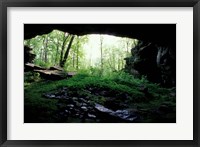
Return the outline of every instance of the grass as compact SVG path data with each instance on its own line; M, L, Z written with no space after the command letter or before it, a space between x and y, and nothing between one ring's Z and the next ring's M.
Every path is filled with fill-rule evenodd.
M31 75L26 76L25 81L24 87L24 91L25 99L24 97L25 105L24 107L25 111L25 122L57 122L61 121L56 117L56 112L59 111L57 106L58 100L52 99L45 99L42 95L47 92L54 91L60 88L64 87L68 87L69 91L72 95L86 96L90 97L91 101L96 102L102 104L106 101L107 97L114 97L117 102L123 102L128 99L128 106L131 108L136 107L142 110L150 111L157 108L164 103L175 109L175 98L169 95L172 90L160 87L158 84L151 83L144 78L140 79L135 78L132 76L123 72L119 72L100 77L95 75L91 75L87 73L81 73L74 76L73 78L56 81L52 81L38 80L38 76L39 75ZM95 94L95 91L99 92L106 91L110 95L100 95ZM144 118L147 122L152 119L149 113L146 117L145 115ZM145 86L148 90L148 95L140 89ZM93 89L94 93L87 92L91 88ZM37 76L37 78L33 78L35 76ZM35 82L33 79L37 79ZM28 76L34 76L32 77L28 77Z

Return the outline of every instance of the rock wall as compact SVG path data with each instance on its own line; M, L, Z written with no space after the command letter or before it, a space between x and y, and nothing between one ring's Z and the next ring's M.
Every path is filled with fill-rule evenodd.
M32 49L27 46L24 46L24 65L27 63L32 63L36 55L32 53Z
M146 76L148 80L152 82L159 83L163 86L166 87L174 87L176 83L176 54L175 49L174 49L167 47L163 47L155 45L156 44L140 41L139 41L138 45L132 49L131 48L131 52L132 56L130 57L125 58L126 61L125 70L126 71L137 77Z
M176 43L176 24L25 24L24 27L24 38L26 39L30 39L38 35L48 34L49 33L55 29L72 34L82 36L80 35L97 34L104 34L113 35L121 37L125 37L142 40L155 43L164 46L174 46Z

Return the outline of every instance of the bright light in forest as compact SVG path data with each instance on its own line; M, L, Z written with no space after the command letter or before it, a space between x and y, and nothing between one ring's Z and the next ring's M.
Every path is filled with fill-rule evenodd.
M100 36L102 36L103 40L103 46L109 47L111 48L118 45L119 47L121 37L119 37L108 35L92 34L93 35L88 35L88 41L83 47L85 54L86 60L90 61L90 62L92 66L96 63L98 63L101 57L100 46ZM123 47L122 50L124 50Z
M25 40L24 44L32 48L32 53L36 55L34 60L34 64L44 67L59 66L67 70L76 71L80 69L86 69L92 66L96 68L102 68L110 70L110 71L119 70L123 68L125 64L124 58L130 56L131 49L136 45L137 41L136 39L118 37L110 35L96 34L87 35L83 36L79 36L66 33L59 31L55 30L50 33L41 36L37 36L34 38L29 40Z

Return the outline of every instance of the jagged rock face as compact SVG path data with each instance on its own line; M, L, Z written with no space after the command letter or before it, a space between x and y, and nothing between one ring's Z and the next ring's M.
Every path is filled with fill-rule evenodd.
M136 47L131 50L131 52L132 56L130 57L125 58L126 62L125 71L126 71L134 75L134 76L141 77L142 75L146 76L148 80L156 83L160 83L164 86L167 87L171 87L175 86L176 78L176 56L172 49L168 47L161 47L156 45L152 43L148 43L141 41L140 41Z
M28 63L32 63L32 62L34 59L36 55L31 52L32 50L32 49L26 46L24 46L24 64Z
M174 52L174 50L170 48L166 47L158 47L157 60L157 65L161 73L161 75L162 83L166 86L175 86L176 84L176 52Z

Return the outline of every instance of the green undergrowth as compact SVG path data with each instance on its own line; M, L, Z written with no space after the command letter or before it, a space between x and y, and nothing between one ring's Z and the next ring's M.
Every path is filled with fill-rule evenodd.
M104 101L106 101L107 97L114 97L118 102L128 101L129 107L137 107L141 109L145 109L147 110L154 109L159 106L163 103L168 103L170 106L175 107L175 98L174 98L168 94L173 90L171 89L163 88L157 84L151 83L145 78L138 79L126 73L122 72L117 72L105 76L101 76L91 75L87 73L82 73L78 74L71 78L57 81L52 81L38 80L33 82L31 78L31 82L25 78L24 88L24 92L25 100L24 98L25 106L25 122L56 122L55 114L58 110L56 105L59 100L51 99L45 99L42 95L48 92L55 91L60 88L67 87L69 93L81 96L89 96L92 101L104 104ZM100 92L105 91L111 95L104 96L100 94L98 95L94 92ZM148 89L148 94L142 89ZM94 90L89 92L90 89Z

